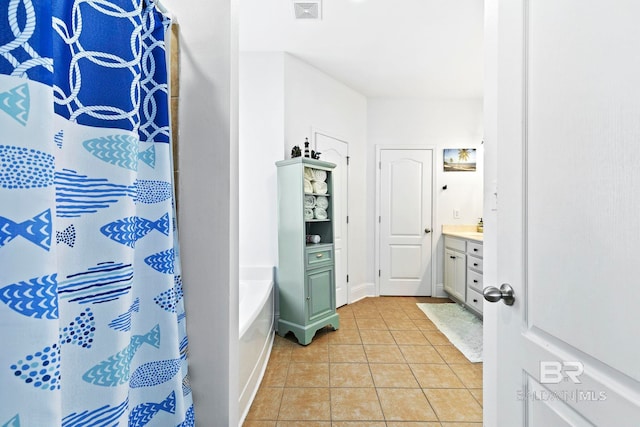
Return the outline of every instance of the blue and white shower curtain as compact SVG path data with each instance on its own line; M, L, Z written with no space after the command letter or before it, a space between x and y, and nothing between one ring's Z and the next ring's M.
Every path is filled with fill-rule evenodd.
M159 426L194 426L194 414L187 372L187 342L174 206L165 36L170 20L152 0L1 0L0 5L0 427Z

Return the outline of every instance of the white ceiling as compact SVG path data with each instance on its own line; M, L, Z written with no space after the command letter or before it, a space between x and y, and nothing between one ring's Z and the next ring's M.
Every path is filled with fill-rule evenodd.
M368 97L457 98L482 97L482 82L483 0L323 0L323 20L294 20L292 0L240 0L240 51L284 51L292 54Z

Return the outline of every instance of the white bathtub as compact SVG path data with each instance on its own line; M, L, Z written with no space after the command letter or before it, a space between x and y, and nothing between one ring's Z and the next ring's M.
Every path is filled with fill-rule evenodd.
M264 374L273 343L274 335L274 300L273 283L272 279L258 280L241 280L239 291L239 401L240 426L246 417Z

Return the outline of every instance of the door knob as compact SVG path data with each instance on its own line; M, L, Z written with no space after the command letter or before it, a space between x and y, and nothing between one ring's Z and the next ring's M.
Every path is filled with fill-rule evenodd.
M426 234L431 233L431 229L427 228L424 229L426 230L424 230Z
M492 286L483 289L483 293L484 299L490 302L497 302L501 300L507 305L512 306L515 300L513 288L509 285L505 283L501 285L500 289Z

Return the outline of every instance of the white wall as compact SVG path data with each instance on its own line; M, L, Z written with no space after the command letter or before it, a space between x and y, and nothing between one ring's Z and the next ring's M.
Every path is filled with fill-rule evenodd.
M320 129L343 137L354 147L363 146L365 142L366 120L366 99L363 95L292 55L285 54L285 105L286 113L285 130L286 155L289 156L290 148L296 145L303 146L304 138L311 136L311 127L315 127Z
M366 229L363 219L367 216L364 199L367 189L366 174L366 137L367 101L364 96L292 55L286 54L285 59L285 154L288 159L292 147L298 145L302 148L306 137L312 142L311 133L312 128L325 132L349 143L350 163L349 167L350 185L348 199L349 216L351 220L349 224L349 249L348 256L350 283L350 290L357 289L366 281L366 256L362 246L366 239Z
M276 202L277 198L277 178L275 162L283 159L285 122L284 71L284 53L252 52L242 52L240 56L240 112L239 123L240 127L239 180L240 244L239 253L241 266L277 266L278 259Z
M163 4L177 16L180 27L181 68L179 168L180 172L179 191L179 221L181 245L182 271L185 295L187 331L189 338L189 370L198 426L225 427L238 424L238 216L237 54L237 0L163 0Z
M371 184L367 189L367 211L372 214L367 216L367 280L374 282L375 257L374 244L375 216L375 164L376 146L405 146L410 145L436 148L435 152L436 190L434 194L434 202L437 208L433 225L433 237L438 244L436 248L436 284L443 283L443 264L441 228L442 224L476 224L483 213L483 154L484 148L481 142L483 138L483 99L390 99L374 98L368 100L367 133L368 160L367 179ZM477 172L443 172L443 148L477 148ZM460 209L460 219L453 219L453 208ZM447 190L442 190L443 185L447 185Z

